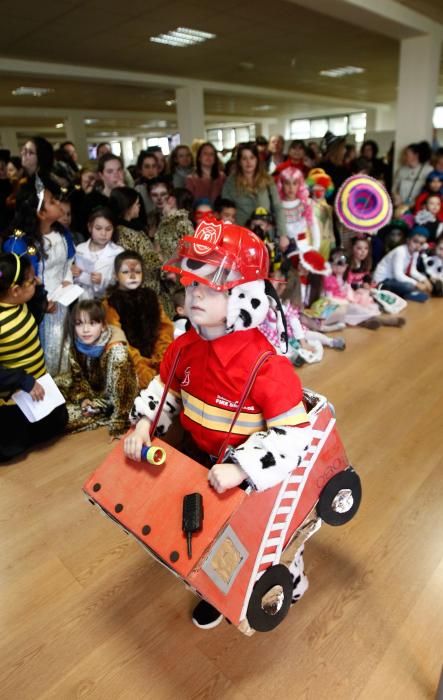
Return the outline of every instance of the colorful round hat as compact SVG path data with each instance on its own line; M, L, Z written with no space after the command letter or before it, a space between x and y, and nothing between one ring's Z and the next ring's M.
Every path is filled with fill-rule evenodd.
M339 189L335 203L335 208L338 218L348 229L358 232L375 233L392 219L392 203L388 193L382 183L367 175L358 174L348 178Z

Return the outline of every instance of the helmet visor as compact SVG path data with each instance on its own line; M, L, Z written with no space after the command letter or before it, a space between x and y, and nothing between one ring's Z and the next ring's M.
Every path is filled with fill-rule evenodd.
M205 284L219 291L227 290L236 285L243 279L238 267L236 257L220 247L207 241L202 242L194 237L186 236L180 240L177 251L173 257L164 263L163 269L180 275L180 280L183 285L188 285L195 281Z

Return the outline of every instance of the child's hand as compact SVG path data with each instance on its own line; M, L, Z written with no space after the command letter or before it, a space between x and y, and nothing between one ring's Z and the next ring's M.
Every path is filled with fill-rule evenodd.
M239 485L247 478L247 475L241 467L232 463L225 463L221 464L215 464L208 473L208 481L217 493L223 493L227 490Z
M74 263L71 267L71 270L74 277L79 277L82 272L81 268L80 268L75 264Z
M42 401L45 395L45 391L43 387L37 382L39 381L35 381L34 385L31 391L29 392L31 397L34 401Z
M65 280L62 283L62 287L66 287L71 285L72 283L71 281Z
M141 451L143 446L150 443L150 434L151 422L146 418L142 418L137 425L134 431L127 436L124 441L124 451L126 456L131 459L138 462L141 462Z
M47 307L46 309L46 313L51 313L49 314L55 313L55 312L57 308L57 303L54 301L48 301Z
M309 342L305 339L301 339L300 342L300 346L305 350L309 352L314 353L315 351L315 347L309 344Z
M90 413L89 408L90 407L92 407L92 403L91 400L87 399L84 399L80 404L83 415L87 415Z
M101 284L102 280L102 274L98 272L94 272L90 274L91 280L91 282L94 284Z

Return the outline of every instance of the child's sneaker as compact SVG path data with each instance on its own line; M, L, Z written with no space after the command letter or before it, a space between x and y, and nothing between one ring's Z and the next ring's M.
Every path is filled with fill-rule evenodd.
M210 629L214 628L221 623L223 616L217 609L204 600L201 600L194 609L192 616L192 623L201 629Z
M346 343L344 338L333 338L332 341L331 348L341 351L345 350L346 346Z

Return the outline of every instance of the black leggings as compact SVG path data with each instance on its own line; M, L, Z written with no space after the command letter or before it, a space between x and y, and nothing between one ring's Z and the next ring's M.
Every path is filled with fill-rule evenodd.
M57 407L46 417L34 423L30 423L19 408L15 405L0 407L0 462L6 462L20 455L39 443L45 442L58 436L64 432L68 417L65 404Z

